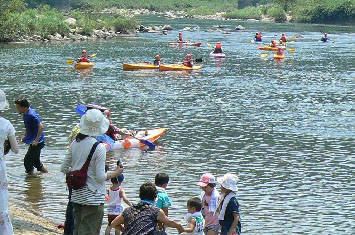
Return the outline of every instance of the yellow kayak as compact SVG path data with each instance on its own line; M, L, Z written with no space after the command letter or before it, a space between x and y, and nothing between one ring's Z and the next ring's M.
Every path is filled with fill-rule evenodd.
M281 55L279 55L275 53L274 55L274 59L284 59L286 57L285 54Z
M202 66L195 66L191 67L185 66L181 64L167 64L163 65L160 65L160 71L175 71L192 70L197 70L202 69Z
M283 49L281 50L286 50L286 47L282 46L277 47L265 46L263 47L259 47L260 50L265 50L274 51L278 51L279 48Z
M123 63L123 70L131 70L148 69L158 69L159 67L160 66L148 63L141 63L133 64Z
M92 68L94 65L94 63L82 62L78 62L75 64L75 68L78 69L83 69Z

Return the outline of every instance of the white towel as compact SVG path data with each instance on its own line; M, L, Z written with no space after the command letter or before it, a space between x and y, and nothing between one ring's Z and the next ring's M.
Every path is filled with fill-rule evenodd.
M231 198L235 197L237 195L233 192L230 192L229 194L225 196L225 195L222 196L218 204L218 206L215 213L214 212L214 216L218 216L219 221L220 220L224 220L225 212L228 204Z
M220 195L217 189L215 188L214 188L211 194L211 197L208 210L210 212L215 212L217 207ZM205 193L206 192L202 191L200 198L202 202L203 196L204 198Z

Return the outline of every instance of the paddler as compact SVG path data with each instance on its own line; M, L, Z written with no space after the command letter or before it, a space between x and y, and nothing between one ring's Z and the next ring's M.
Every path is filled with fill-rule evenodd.
M323 37L321 39L322 42L327 42L329 39L327 35L327 33L325 33Z
M260 32L256 32L255 39L255 41L257 41L261 42L262 40L262 34L261 36Z
M217 44L216 45L213 53L215 54L219 53L223 53L221 42L217 42Z
M81 57L78 59L78 62L85 62L90 63L90 60L88 55L87 50L83 50L82 53Z
M270 46L271 47L277 47L277 42L274 40L272 40Z
M158 65L159 67L160 63L160 56L158 53L155 57L155 59L153 63L154 65Z
M283 43L288 41L287 40L285 34L286 33L282 33L282 35L280 39L278 40L281 42Z
M186 57L186 59L183 63L183 65L189 67L193 67L193 65L194 59L192 59L192 55L191 54L187 54Z
M283 48L278 48L278 52L277 50L276 54L281 56L285 54L284 53L282 49Z
M184 43L183 36L182 37L182 32L179 32L178 34L177 41L180 43Z

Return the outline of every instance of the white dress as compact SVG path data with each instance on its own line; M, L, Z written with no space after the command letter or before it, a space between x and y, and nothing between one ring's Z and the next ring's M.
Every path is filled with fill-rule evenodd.
M9 214L8 207L8 186L6 166L4 152L4 143L8 136L15 136L15 130L11 123L7 120L1 117L0 118L0 235L13 235L13 229Z

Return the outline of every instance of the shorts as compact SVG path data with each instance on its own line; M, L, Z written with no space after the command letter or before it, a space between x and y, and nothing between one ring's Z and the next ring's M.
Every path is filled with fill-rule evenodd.
M117 217L120 215L112 215L108 214L108 225L111 226L112 221Z
M207 234L209 230L212 230L218 233L220 229L220 226L218 225L210 225L204 228L204 233Z

